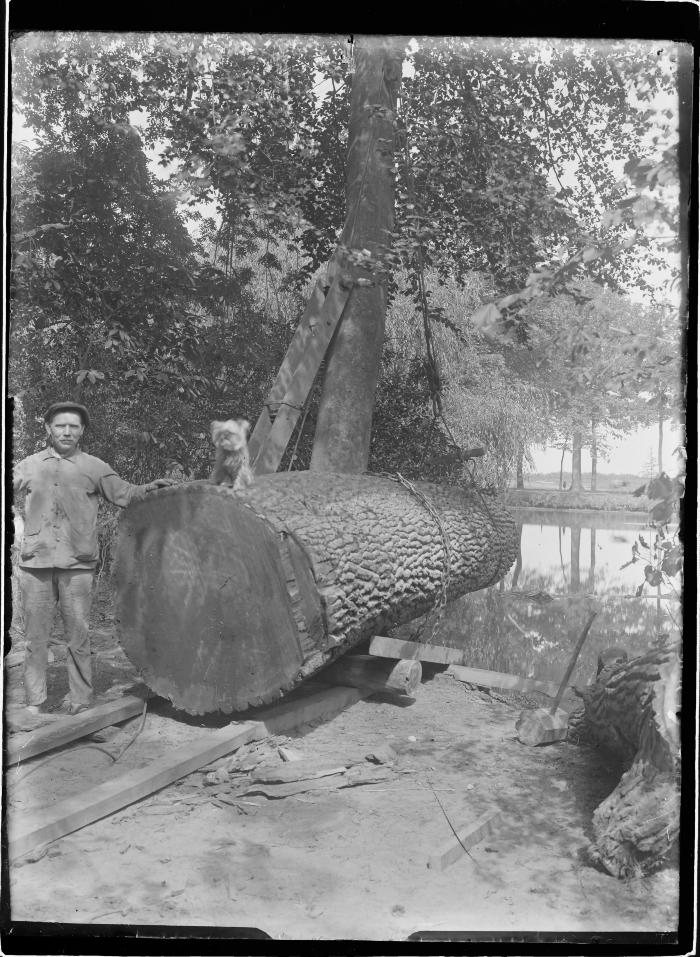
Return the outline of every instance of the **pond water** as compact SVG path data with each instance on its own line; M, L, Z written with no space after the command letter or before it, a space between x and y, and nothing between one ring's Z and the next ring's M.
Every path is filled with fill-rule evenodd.
M645 585L642 596L634 597L644 578L644 566L649 563L649 552L640 546L639 561L621 568L632 559L632 547L640 533L651 547L656 534L643 513L513 508L512 512L521 530L519 558L499 585L465 596L448 604L431 643L463 649L468 666L554 681L561 680L591 610L598 612L572 676L572 683L585 684L595 675L598 653L608 647L623 647L630 656L646 652L660 632L677 639L681 622L679 578L673 579L673 587ZM417 638L421 620L405 625L395 633L404 639Z

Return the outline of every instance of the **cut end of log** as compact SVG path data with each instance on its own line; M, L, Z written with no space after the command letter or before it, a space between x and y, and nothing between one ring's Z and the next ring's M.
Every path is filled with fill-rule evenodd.
M518 740L522 743L529 746L537 746L561 741L567 739L569 717L568 713L558 708L554 715L548 710L544 709L524 710L516 723L516 729Z
M199 486L178 495L163 494L157 502L147 500L129 508L121 521L117 563L118 604L116 618L120 643L149 686L179 708L195 714L220 710L228 714L270 702L295 685L304 662L298 622L302 597L314 595L313 577L308 562L296 554L294 566L283 551L280 536L229 490Z

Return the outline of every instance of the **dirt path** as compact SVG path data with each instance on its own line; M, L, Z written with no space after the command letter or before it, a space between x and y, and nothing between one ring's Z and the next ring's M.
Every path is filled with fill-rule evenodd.
M363 761L365 755L390 743L397 756L377 783L338 789L338 777L317 780L318 789L274 800L258 794L239 797L248 779L241 774L213 788L200 771L130 807L50 845L41 859L12 868L9 880L13 920L216 926L255 926L278 939L404 939L417 931L675 931L678 908L677 873L669 868L648 879L621 882L587 865L584 852L592 810L615 785L620 771L607 765L596 753L566 743L538 749L525 748L515 739L514 724L520 710L442 674L425 681L410 704L369 697L326 723L304 727L290 739L276 738L262 750L277 759L276 746L285 742L308 758L325 759L331 767L347 757ZM9 770L10 815L81 790L208 732L156 705L141 736L111 773L106 770L106 758L96 750L66 751L15 785ZM428 858L454 837L449 822L459 829L493 807L503 816L495 832L443 871L427 868ZM110 678L128 675L128 668L105 644L99 672ZM115 743L129 735L134 722L115 734ZM17 705L16 677L7 686Z

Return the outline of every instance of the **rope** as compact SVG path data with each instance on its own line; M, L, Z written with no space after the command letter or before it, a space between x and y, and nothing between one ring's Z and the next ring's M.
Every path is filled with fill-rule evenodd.
M423 326L426 345L428 381L433 408L434 418L443 417L442 392L442 383L435 348L429 310L424 271L423 245L419 243L415 252L416 272L420 305L423 319ZM403 149L406 172L406 179L409 199L416 209L415 181L411 164L407 130L404 121L403 138Z
M428 383L433 411L433 417L419 467L424 463L437 421L439 419L449 439L458 452L463 463L465 462L460 445L456 441L445 418L442 396L443 386L434 341L426 288L423 247L419 242L415 253L416 271L419 298L423 321L424 336L426 343L426 362ZM411 203L417 208L414 176L411 164L407 128L404 120L403 133L403 148L408 192ZM478 491L485 509L493 521L493 516L485 502L476 483L475 465L472 458L466 459L470 484Z

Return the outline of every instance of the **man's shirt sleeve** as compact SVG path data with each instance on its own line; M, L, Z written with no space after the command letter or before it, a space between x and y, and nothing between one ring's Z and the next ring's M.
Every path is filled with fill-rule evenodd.
M15 464L13 471L13 489L14 493L25 491L29 488L30 482L30 469L28 466L28 460L26 458Z
M106 463L102 463L102 468L97 478L97 484L100 494L109 502L119 507L125 508L133 501L144 497L146 493L146 486L133 485L122 479Z

